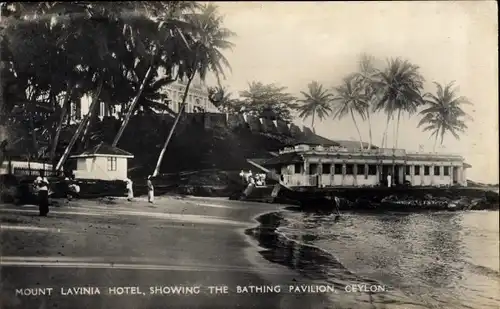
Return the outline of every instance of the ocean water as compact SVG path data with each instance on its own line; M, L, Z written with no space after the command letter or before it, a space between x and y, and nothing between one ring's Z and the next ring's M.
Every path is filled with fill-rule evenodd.
M288 210L277 213L269 214L261 218L261 228L253 234L268 251L261 253L270 261L287 265L316 280L330 282L340 287L351 282L375 282L387 286L392 292L377 300L381 305L372 308L384 308L383 303L402 304L396 308L407 308L408 303L423 308L472 308L477 309L500 308L500 284L499 211L413 213L359 214L344 212L340 218L335 218L335 214L308 213Z

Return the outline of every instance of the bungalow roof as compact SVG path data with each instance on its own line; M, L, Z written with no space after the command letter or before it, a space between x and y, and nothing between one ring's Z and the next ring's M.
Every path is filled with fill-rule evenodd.
M134 157L131 153L124 150L101 142L97 145L87 150L86 150L79 154L71 157L90 157L98 155L117 156L133 158Z

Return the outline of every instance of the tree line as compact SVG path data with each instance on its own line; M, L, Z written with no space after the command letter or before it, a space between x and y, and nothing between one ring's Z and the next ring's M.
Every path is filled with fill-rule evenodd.
M103 101L110 111L119 106L123 112L121 116L122 124L113 142L113 146L117 145L131 116L139 112L170 111L167 104L169 99L162 90L164 86L182 79L186 84L181 106L158 160L156 174L175 127L185 109L187 97L192 80L197 75L204 79L210 71L219 82L230 65L222 52L234 46L228 39L235 34L225 27L215 5L186 1L138 2L128 1L124 2L69 2L5 3L1 4L0 47L2 52L0 71L1 76L2 102L0 109L0 122L8 126L29 128L28 139L33 140L28 155L35 158L49 155L57 171L61 169L75 143L84 147L90 139L91 128L98 115L97 104ZM79 123L75 133L60 159L56 161L55 154L62 128L69 126L72 116L71 103L79 104L83 96L92 97L88 113Z
M59 170L76 144L82 149L93 139L92 126L97 120L99 103L104 102L110 115L119 108L121 125L113 141L113 147L118 144L131 117L139 113L167 112L175 116L174 123L162 148L154 173L158 173L161 162L174 131L185 109L190 85L197 74L203 81L210 72L215 76L218 86L209 88L209 100L223 112L240 113L292 122L295 117L310 118L313 130L317 120L351 117L357 130L361 147L365 147L356 117L368 123L369 146L373 143L371 120L374 113L384 113L387 117L380 147L387 147L387 133L391 122L396 124L396 137L393 147L397 147L397 133L402 115L418 113L422 117L419 126L442 144L446 134L450 133L456 138L467 129L466 121L471 119L462 109L463 104L470 104L467 98L458 95L453 83L442 85L436 83L436 94L423 93L424 79L418 66L400 58L387 60L386 67L376 67L374 57L364 55L360 58L358 70L343 79L341 84L330 89L313 80L298 98L282 85L252 82L236 98L220 83L230 66L223 53L233 47L230 40L235 34L224 26L224 22L215 5L186 1L115 2L48 2L2 3L0 7L0 83L2 94L0 109L0 124L26 130L26 136L9 143L15 143L19 140L30 140L27 150L29 158L49 157ZM55 157L62 130L69 127L75 112L70 106L77 106L85 95L92 98L89 111L79 123L71 140L59 160ZM179 79L186 83L180 111L176 114L169 108L169 98L163 88Z
M467 98L459 95L453 82L443 85L435 83L437 93L423 93L424 79L418 66L400 58L388 59L385 67L377 67L375 57L363 53L358 61L358 70L343 78L340 85L328 89L316 81L309 83L306 90L301 92L301 97L297 98L286 91L286 87L278 86L274 84L266 85L256 82L249 83L249 89L239 93L240 98L234 100L228 92L220 98L220 106L227 112L265 115L267 110L274 117L290 121L294 110L301 119L310 118L313 131L317 119L324 120L330 117L333 120L339 120L345 117L351 117L357 131L361 149L373 146L372 125L372 116L376 113L386 114L385 126L379 147L387 147L387 136L390 124L395 124L394 141L393 148L397 148L401 116L418 114L421 118L418 127L431 134L434 139L434 152L438 141L442 145L446 134L450 134L458 139L467 129L467 124L472 118L464 112L463 105L471 104ZM367 122L369 140L366 146L363 140L357 118Z

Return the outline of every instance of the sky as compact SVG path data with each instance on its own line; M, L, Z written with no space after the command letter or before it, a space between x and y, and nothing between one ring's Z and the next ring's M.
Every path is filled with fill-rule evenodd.
M361 53L366 53L375 57L383 67L387 58L400 57L418 65L425 80L425 92L435 92L434 82L445 84L454 80L460 95L466 96L474 105L463 107L475 120L469 124L469 130L456 141L452 135L445 136L443 147L438 147L437 151L462 154L472 167L467 174L468 179L489 183L498 183L498 73L497 6L495 1L420 2L416 1L401 2L217 2L220 13L225 16L225 26L237 34L231 40L235 45L232 51L224 52L232 67L223 83L234 93L246 89L251 81L274 83L288 87L289 92L300 97L300 91L306 91L308 83L314 80L329 88L339 85L343 78L357 69L357 62ZM400 123L398 147L417 152L422 144L424 151L432 151L434 140L417 128L419 116L403 117ZM351 117L339 120L327 119L315 124L317 134L333 139L359 139ZM384 115L375 115L372 119L373 144L380 144L385 124ZM368 124L358 119L363 141L368 142ZM393 145L392 127L389 131L388 145ZM296 123L310 126L310 118Z

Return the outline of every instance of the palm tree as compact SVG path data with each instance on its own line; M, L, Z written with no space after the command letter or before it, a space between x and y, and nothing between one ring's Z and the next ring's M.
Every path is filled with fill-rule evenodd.
M359 68L359 72L356 73L356 78L360 83L362 87L362 91L367 98L369 103L366 107L366 117L368 122L369 134L369 148L371 148L373 144L372 134L371 117L372 110L377 97L373 81L378 71L374 66L374 57L366 54L362 54L358 63Z
M186 39L187 47L184 60L179 67L181 74L180 78L187 77L187 82L185 86L182 103L179 111L176 117L162 149L159 155L153 176L158 174L164 154L172 137L179 120L185 109L186 101L191 83L197 73L202 80L204 80L208 71L213 72L218 82L219 87L221 87L220 79L221 75L224 76L224 68L230 69L230 64L223 54L222 50L230 49L234 46L228 39L235 34L223 26L223 17L218 14L217 7L211 3L200 6L201 12L194 12L190 14L185 14L185 18L188 23L193 26L193 33Z
M312 82L308 84L308 93L301 91L301 94L306 98L298 101L304 103L297 108L300 117L303 119L310 117L312 117L311 124L314 134L315 130L314 123L316 114L321 121L326 117L332 112L331 103L333 96L328 90L323 89L323 86L316 81L312 81Z
M377 73L373 85L377 91L377 95L380 99L376 101L374 108L375 111L383 110L387 115L386 126L382 140L382 148L387 143L387 133L390 120L394 117L394 113L397 112L397 122L394 147L397 147L397 141L399 130L399 125L401 114L404 113L412 114L416 112L418 106L424 103L421 95L421 91L423 87L424 78L419 71L419 67L410 63L409 61L398 58L389 60L387 68L383 71Z
M461 106L465 104L472 105L465 96L457 96L457 88L453 89L454 82L449 83L444 87L440 84L435 82L437 89L436 95L429 93L424 94L425 102L429 107L421 111L419 114L423 116L418 125L418 127L425 125L427 126L422 131L431 131L435 139L433 150L434 152L439 136L440 138L440 145L443 145L444 136L447 132L451 133L456 139L460 139L458 133L464 133L467 128L468 128L465 122L468 120L472 120L472 118L464 112Z
M356 78L356 75L352 75L343 79L343 85L334 88L337 96L333 99L335 103L334 110L334 119L340 119L349 114L350 114L359 136L360 144L360 149L364 149L362 138L355 116L357 113L363 121L366 119L366 112L369 106L368 100L367 96L363 92L363 88Z
M188 11L198 7L194 2L168 2L161 8L162 4L146 2L146 12L160 10L164 12L160 17L161 22L158 22L158 16L146 15L128 22L124 26L124 31L127 36L127 45L137 52L137 57L132 58L135 63L134 68L141 64L147 63L147 69L141 74L137 74L131 67L128 72L134 73L137 81L142 80L135 96L133 100L130 104L121 126L118 131L113 141L112 146L117 145L133 113L137 108L141 96L150 79L152 79L156 70L161 67L165 70L167 74L164 85L176 81L179 76L180 70L175 74L175 68L179 66L183 58L178 56L181 52L183 48L178 47L187 43L185 37L184 33L189 31L191 26L181 20L182 16ZM144 59L140 62L136 59Z

